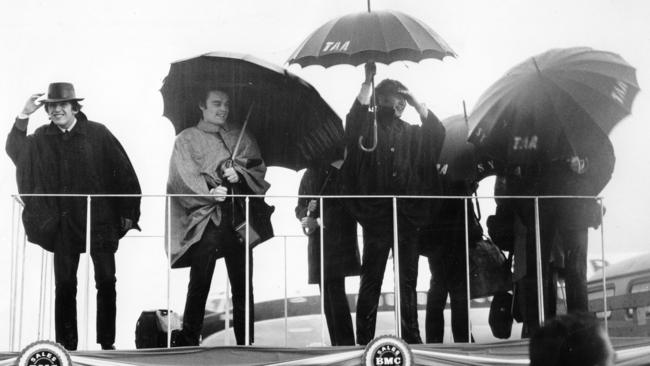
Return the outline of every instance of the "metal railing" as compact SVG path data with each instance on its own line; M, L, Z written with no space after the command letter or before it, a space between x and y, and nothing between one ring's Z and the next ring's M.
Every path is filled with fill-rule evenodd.
M189 197L201 195L76 195L49 194L47 195L12 195L11 256L9 331L9 350L18 350L22 347L23 313L25 286L26 235L20 222L20 218L23 207L21 196L86 197L86 247L85 272L86 286L83 303L83 342L87 350L90 331L89 312L90 274L91 226L92 199L99 197L128 197L159 198L166 199L165 234L157 237L165 239L168 254L167 267L167 312L171 314L171 241L171 211L170 198L175 197ZM470 289L469 231L468 204L474 199L534 199L535 241L538 306L538 314L540 323L544 322L544 306L542 276L539 199L564 199L568 198L595 199L599 203L601 220L600 231L602 260L605 261L604 224L602 220L604 212L602 197L584 196L387 196L333 196L299 195L265 196L257 195L228 195L228 197L245 197L245 220L249 223L249 198L255 197L295 199L319 197L320 217L324 221L323 204L324 199L388 199L392 200L394 296L395 333L401 337L401 301L398 232L398 200L407 199L419 199L445 200L454 199L463 200L465 208L465 271L467 288L468 334L471 334L472 326L469 315L471 308ZM42 250L38 318L38 338L44 337L46 332L46 309L51 313L53 299L52 266L52 254ZM251 316L249 307L250 265L250 228L246 224L246 237L244 241L246 253L245 278L245 343L249 346L250 332L249 325ZM284 274L285 344L287 337L287 238L297 235L274 235L283 239L284 263ZM320 226L320 288L324 290L324 231L325 221ZM326 324L324 313L324 297L320 295L321 338L324 345ZM226 303L225 330L229 329L229 314L228 281L226 281ZM607 310L606 281L605 267L603 267L602 283L603 289L603 305ZM168 321L167 338L167 346L171 347L171 321ZM50 314L48 337L52 337L51 327L53 320ZM604 317L605 329L607 329L607 317ZM286 216L293 216L291 212Z

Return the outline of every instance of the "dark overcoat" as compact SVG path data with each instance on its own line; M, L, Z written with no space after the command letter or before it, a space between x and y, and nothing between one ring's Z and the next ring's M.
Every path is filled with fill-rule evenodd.
M440 195L440 185L436 166L443 144L445 133L444 127L435 115L430 110L427 118L421 121L422 126L412 125L398 118L383 118L378 115L378 140L377 147L372 153L361 150L358 142L359 136L366 135L366 145L368 140L367 128L372 125L373 116L367 105L363 105L356 99L346 119L347 157L342 168L343 180L343 192L347 195ZM373 225L392 225L392 199L347 199L345 203L362 226ZM403 199L398 201L398 214L414 225L420 227L430 224L434 212L432 200L416 199Z
M16 166L18 190L20 194L140 194L141 190L137 176L127 155L120 143L104 125L89 120L82 112L78 112L76 124L71 131L64 134L54 123L39 127L31 136L14 125L7 139L6 150ZM87 197L35 197L24 196L23 224L29 241L39 245L48 251L64 253L78 253L85 252L86 243ZM91 197L91 251L115 252L120 238L126 233L121 230L121 218L131 219L136 227L140 214L140 197Z
M325 266L324 270L326 279L358 275L360 270L360 258L357 240L357 223L345 208L340 199L324 198L323 203L324 220L320 220L324 228L324 260ZM339 171L334 167L330 166L322 169L307 169L302 178L299 189L299 195L331 195L338 194ZM315 284L320 282L320 228L309 235L308 248L309 283ZM299 198L298 203L295 209L296 217L300 220L307 215L307 208L310 198ZM314 212L310 212L309 217L320 218L320 210L318 209Z

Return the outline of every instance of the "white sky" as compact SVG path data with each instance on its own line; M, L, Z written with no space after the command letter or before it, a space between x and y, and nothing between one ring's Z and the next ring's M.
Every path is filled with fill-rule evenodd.
M164 194L169 156L174 137L172 126L162 115L162 99L158 91L172 61L210 51L220 50L250 53L281 65L310 32L331 18L366 9L366 1L334 0L216 1L212 0L164 1L71 1L22 0L0 2L0 101L0 115L6 122L5 133L9 132L13 119L31 93L44 92L51 81L72 81L79 96L85 97L84 110L90 119L106 124L122 143L129 154L139 176L145 194ZM647 250L647 227L650 217L646 185L650 180L650 149L648 145L650 110L648 95L643 89L650 85L650 3L642 0L549 0L541 1L399 0L374 0L373 9L395 9L420 18L442 36L460 56L456 59L427 60L418 64L397 63L387 67L380 64L378 78L399 78L441 118L462 112L462 99L470 109L482 92L508 69L528 57L555 47L587 46L619 53L638 70L638 80L642 89L633 106L633 113L619 124L611 134L617 158L614 176L603 193L606 198L605 238L607 257L616 258ZM290 70L311 82L343 118L351 104L362 78L362 69L349 66L336 66L331 68L290 66ZM13 165L5 154L0 154L0 238L7 254L0 257L0 294L8 293L11 195L16 192ZM160 264L163 260L162 245L155 241L146 245L123 243L118 256L118 284L138 275L135 257L140 268L146 268L144 259ZM299 174L283 169L272 169L267 177L273 185L270 194L296 194ZM276 234L298 234L292 199L284 203L276 201ZM143 235L162 235L162 206L154 204L150 199L143 208ZM155 285L137 291L123 285L118 291L128 294L145 291L157 300L139 308L164 306L154 294ZM591 235L590 257L600 256L600 233ZM47 121L44 112L39 111L31 118L30 131ZM186 279L180 276L176 284L183 294ZM0 302L0 313L8 315L8 302ZM484 216L490 213L490 204L485 201ZM134 323L130 314L128 328L132 332ZM0 334L0 344L5 344L6 334ZM484 184L481 194L492 193ZM0 324L8 323L8 317L3 315ZM132 339L120 341L129 346Z

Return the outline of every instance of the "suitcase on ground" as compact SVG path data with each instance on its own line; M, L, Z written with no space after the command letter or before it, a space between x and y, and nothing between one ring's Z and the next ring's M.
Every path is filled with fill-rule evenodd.
M180 317L173 310L169 315L166 309L143 311L137 321L135 332L135 344L137 349L148 348L162 348L167 347L167 335L168 323L170 323L172 331L182 327L182 323Z

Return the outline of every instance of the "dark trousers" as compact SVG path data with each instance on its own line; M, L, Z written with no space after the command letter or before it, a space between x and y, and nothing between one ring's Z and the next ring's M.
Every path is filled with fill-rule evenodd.
M536 224L534 218L534 204L532 200L516 200L517 213L526 227L527 232L526 241L525 266L526 270L523 278L517 283L520 309L523 320L522 337L530 337L540 326L538 299L536 260ZM550 264L550 256L555 237L555 227L557 223L554 219L555 213L547 201L540 200L539 209L539 216L542 280L542 287L544 302L544 318L548 319L554 317L556 313L556 280Z
M79 263L80 253L74 253L70 254L54 253L55 295L55 323L56 341L69 350L76 350L78 341L77 324L77 306L76 302L77 284L77 271ZM97 343L104 345L113 345L115 341L116 295L115 258L113 252L104 252L96 253L91 250L91 258L93 262L95 283L97 291L96 338Z
M449 296L451 305L451 326L454 342L469 342L466 270L464 250L455 250L451 242L435 246L428 259L431 277L427 298L426 319L426 343L442 343L444 339L444 330L445 326L443 313Z
M345 277L325 279L324 290L320 292L324 298L324 311L328 328L331 344L332 346L355 345L354 332L349 305L345 289Z
M583 229L559 229L557 240L564 257L564 267L559 271L563 278L564 276L566 293L567 311L569 313L588 312L587 271L587 261L588 233L587 228Z
M373 339L375 331L379 297L387 260L390 251L393 246L393 238L392 225L379 227L363 227L364 245L362 259L359 295L357 305L356 323L357 327L357 343L364 346ZM422 343L419 331L417 313L417 296L416 291L419 253L418 246L419 232L410 224L406 222L400 222L398 226L399 234L398 238L400 277L402 339L409 343Z
M215 267L216 260L219 255L224 256L231 287L233 310L233 322L236 341L239 346L245 344L245 252L243 243L239 243L234 230L227 225L215 226L211 221L206 228L201 240L193 245L190 249L191 261L190 277L183 319L182 339L176 344L191 346L199 344L200 337L205 313L205 308ZM249 291L250 297L249 305L250 309L250 343L253 343L253 334L254 304L252 288L252 268L253 264L251 251Z

